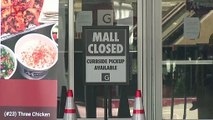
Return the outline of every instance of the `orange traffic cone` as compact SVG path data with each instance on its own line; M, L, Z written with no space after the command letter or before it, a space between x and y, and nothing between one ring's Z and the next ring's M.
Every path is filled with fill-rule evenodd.
M66 104L64 112L64 116L63 120L77 120L76 117L76 112L73 98L73 94L72 90L68 90L67 95Z
M144 112L145 114L142 102L142 98L141 91L139 90L137 90L135 96L135 100L134 104L133 113L132 120L145 120L145 117Z

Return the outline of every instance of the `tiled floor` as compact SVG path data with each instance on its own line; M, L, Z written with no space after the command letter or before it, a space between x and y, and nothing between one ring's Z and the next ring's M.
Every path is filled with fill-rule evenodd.
M173 118L176 119L183 119L184 107L184 101L181 99L175 99L174 104L174 111ZM188 99L187 101L186 118L187 119L198 119L198 113L197 109L196 109L192 111L188 110L192 107L192 103L191 102L195 99ZM164 105L162 112L163 112L162 117L163 115L163 119L170 119L171 109L171 101L166 99L163 102L163 107ZM118 109L119 105L118 101L114 101L113 103L112 101L112 116L114 116L116 117L118 113ZM86 117L86 113L85 106L83 105L78 105L77 103L77 108L79 112L81 118L85 118ZM104 116L104 108L102 107L98 107L96 108L97 114L97 118L103 118ZM133 106L132 99L130 102L130 114L132 115Z

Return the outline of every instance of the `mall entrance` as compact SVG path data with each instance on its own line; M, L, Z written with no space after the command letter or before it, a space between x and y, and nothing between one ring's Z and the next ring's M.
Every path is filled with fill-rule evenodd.
M95 119L102 119L106 116L111 119L116 118L130 119L132 116L135 93L137 89L141 90L143 95L143 101L145 110L146 118L151 120L152 119L161 118L161 113L154 111L161 111L161 60L161 54L160 21L160 9L161 7L156 1L155 4L150 4L154 1L128 0L75 0L72 2L64 1L60 1L60 9L59 11L61 18L59 18L59 31L61 30L59 37L62 37L61 46L61 55L64 59L64 65L66 73L64 77L64 82L61 82L59 87L60 93L58 114L59 118L63 118L63 112L67 89L73 89L75 102L79 119L84 119L88 118ZM126 34L128 37L126 43L128 44L127 53L128 64L126 64L127 74L117 74L118 78L120 77L127 76L125 82L118 81L114 84L87 84L87 80L91 81L95 81L95 79L88 79L86 72L87 72L85 65L85 57L87 53L85 51L85 45L89 40L85 42L85 35L90 35L84 33L85 28L99 28L101 32L105 28L111 28L115 28L113 31L120 27L128 28ZM155 22L151 20L158 18ZM157 12L152 13L153 10ZM104 58L106 56L100 56ZM113 56L114 58L119 56ZM107 108L107 114L105 111Z

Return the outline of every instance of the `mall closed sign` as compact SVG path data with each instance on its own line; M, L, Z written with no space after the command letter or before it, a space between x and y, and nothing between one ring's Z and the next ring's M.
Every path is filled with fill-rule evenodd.
M85 46L85 82L90 84L124 84L128 83L129 70L128 59L128 52L129 28L125 26L118 26L114 27L110 26L100 26L92 27L94 26L83 27L83 31Z

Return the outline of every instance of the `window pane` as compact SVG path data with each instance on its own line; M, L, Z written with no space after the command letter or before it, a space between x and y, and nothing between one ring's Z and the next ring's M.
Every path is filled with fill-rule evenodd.
M74 80L75 88L75 101L81 118L90 117L104 117L104 97L107 96L108 98L108 117L131 117L133 106L134 92L137 87L137 73L136 69L137 63L137 20L137 7L136 9L137 4L136 0L127 0L123 1L111 0L75 0L74 3L75 27L74 31L75 37L75 82ZM85 86L84 81L84 66L83 58L84 60L83 52L84 42L82 35L82 26L100 26L100 20L103 20L98 17L99 10L113 10L113 15L112 19L113 21L111 26L128 26L130 31L129 36L129 54L130 70L129 85L124 86L120 85L116 85L110 86L108 92L109 92L108 97L104 91L104 87L99 85L95 85Z
M211 23L213 19L212 5L213 1L204 1L200 2L200 0L183 0L173 1L163 0L162 5L162 27L163 65L163 113L163 119L213 119L213 96L212 92L213 88L213 48L212 43L213 39L213 26ZM191 38L188 37L188 31L191 31L197 37ZM194 23L194 18L199 20L199 23ZM199 29L194 29L196 25L200 25ZM190 25L188 24L193 23Z

